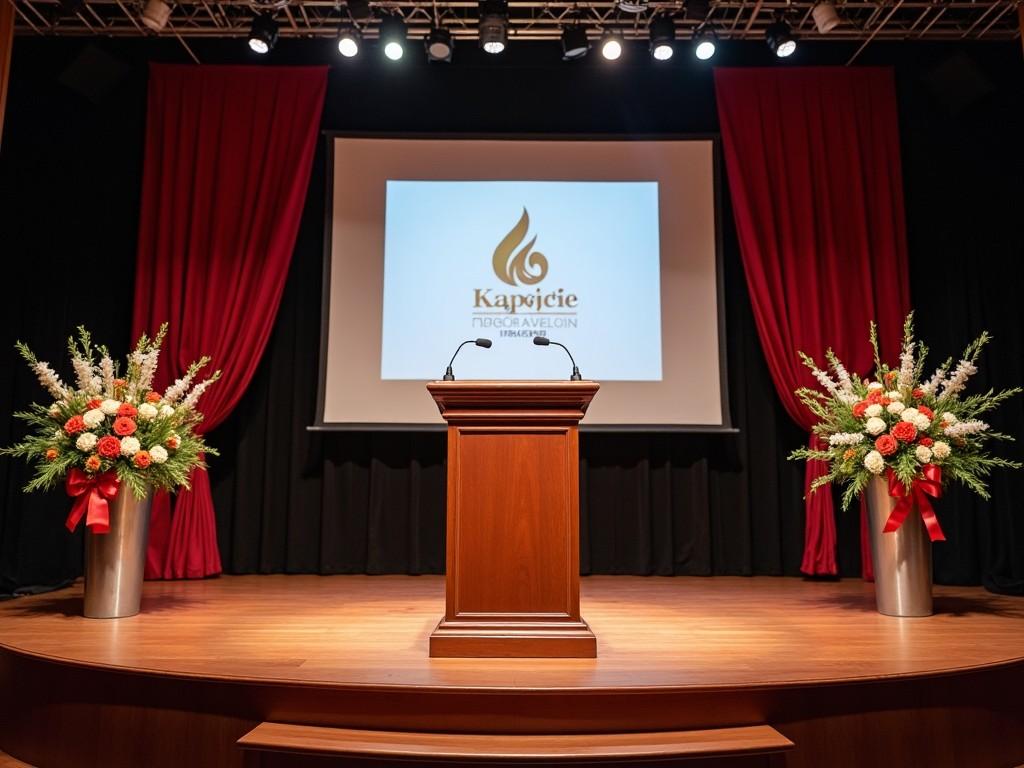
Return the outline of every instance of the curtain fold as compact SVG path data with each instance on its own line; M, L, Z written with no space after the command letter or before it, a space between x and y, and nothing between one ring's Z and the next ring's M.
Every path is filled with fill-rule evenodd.
M197 431L208 434L230 414L248 386L271 333L290 264L308 186L327 81L327 67L268 67L151 65L142 199L136 270L133 334L153 333L164 320L171 323L155 385L161 390L184 373L190 362L208 354L224 377L206 393L198 406L204 417ZM147 578L199 578L221 572L210 483L204 472L193 472L191 489L177 493L173 508L166 497L155 498L146 572Z
M910 305L906 239L895 91L891 69L853 68L750 69L715 69L715 85L725 158L741 254L757 329L775 388L789 416L808 432L814 420L793 394L796 387L817 385L796 354L799 349L819 358L828 346L854 371L863 376L874 368L867 333L870 319L878 323L883 356L898 355L903 319ZM805 497L805 544L802 570L809 575L836 575L834 503L828 490ZM812 461L806 470L805 489L823 469ZM870 556L863 559L867 576Z

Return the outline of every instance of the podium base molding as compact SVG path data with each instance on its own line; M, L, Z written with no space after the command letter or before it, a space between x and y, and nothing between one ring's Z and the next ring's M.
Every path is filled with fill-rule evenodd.
M596 638L585 621L467 621L442 619L429 637L429 657L441 658L597 658Z

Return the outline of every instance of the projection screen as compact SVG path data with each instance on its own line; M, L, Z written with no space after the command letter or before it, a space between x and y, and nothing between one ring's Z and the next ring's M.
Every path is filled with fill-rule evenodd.
M542 335L568 346L584 377L602 384L583 424L585 428L722 430L729 428L718 232L717 146L715 138L606 139L357 137L329 135L328 183L318 418L315 427L347 429L434 428L444 424L423 384L441 378L456 347L465 339L490 338L493 347L465 346L452 366L457 379L568 379L573 365L560 347L534 345L533 336Z

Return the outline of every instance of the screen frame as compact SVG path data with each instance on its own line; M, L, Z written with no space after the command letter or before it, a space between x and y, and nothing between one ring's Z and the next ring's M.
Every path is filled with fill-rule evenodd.
M461 140L573 142L588 141L674 141L710 141L712 146L712 192L715 209L714 222L717 321L719 365L719 382L722 423L709 425L691 424L626 424L588 425L585 421L580 424L580 430L588 432L644 433L738 433L731 420L727 359L722 217L721 137L719 133L606 134L602 133L507 133L399 132L322 130L321 134L326 145L325 203L317 399L314 424L307 427L307 431L326 432L435 432L448 429L446 424L400 423L324 422L326 383L334 205L335 139L422 140Z

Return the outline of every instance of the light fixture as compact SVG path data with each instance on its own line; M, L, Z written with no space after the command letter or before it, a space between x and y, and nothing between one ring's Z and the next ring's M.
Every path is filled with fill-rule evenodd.
M167 23L171 14L171 6L164 0L147 0L143 8L141 15L141 21L144 26L155 32L159 32L163 30Z
M812 11L812 16L816 25L818 32L822 34L826 34L836 28L840 23L840 18L834 5L827 0L824 0L814 5Z
M767 27L765 37L768 45L772 52L779 58L787 58L795 52L797 45L796 40L792 33L789 25L781 14L776 16L776 21Z
M482 0L479 4L479 34L480 44L484 51L490 54L498 54L505 50L508 39L509 19L507 2L503 0Z
M251 50L262 55L267 54L274 46L278 38L278 24L269 13L260 13L253 20L248 39L248 44Z
M694 52L696 57L700 60L709 60L715 55L717 44L717 37L713 30L709 28L704 28L699 30L694 37Z
M648 7L648 0L618 0L617 7L624 13L638 14L645 13Z
M654 17L649 25L650 49L653 58L659 61L664 61L670 59L674 52L675 26L671 17L663 14Z
M381 20L380 36L385 56L392 61L399 61L403 56L407 36L405 23L400 15L388 15Z
M585 27L577 24L563 28L561 39L563 51L563 60L568 60L579 59L583 57L588 53L590 46Z
M602 35L599 46L602 56L608 60L618 60L622 54L624 46L624 41L621 34L613 30L608 30Z
M453 54L453 44L450 31L439 27L433 27L424 41L428 60L434 62L450 62Z
M347 58L354 58L359 52L361 41L361 35L355 28L344 28L339 33L337 40L337 47L340 54Z

